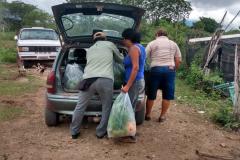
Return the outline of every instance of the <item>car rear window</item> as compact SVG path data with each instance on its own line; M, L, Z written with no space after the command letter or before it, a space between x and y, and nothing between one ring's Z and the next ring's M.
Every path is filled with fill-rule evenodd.
M107 36L116 37L122 37L121 33L122 33L124 29L128 28L132 28L135 22L134 19L127 17L117 15L109 14L104 13L100 15L84 15L81 13L77 13L73 14L65 15L62 18L62 23L67 34L67 36L72 37L81 36L92 35L93 31L94 30L98 29L103 31Z

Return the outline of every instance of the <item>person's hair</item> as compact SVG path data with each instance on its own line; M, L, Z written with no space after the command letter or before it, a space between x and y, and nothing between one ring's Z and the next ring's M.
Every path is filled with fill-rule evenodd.
M98 41L105 41L105 37L98 37L94 39L93 42L96 43Z
M168 37L168 32L165 30L160 28L155 31L155 35L161 36L165 36Z
M125 29L122 33L122 37L126 39L128 39L133 43L140 43L141 39L141 37L140 33L136 32L134 29L128 28L129 29Z

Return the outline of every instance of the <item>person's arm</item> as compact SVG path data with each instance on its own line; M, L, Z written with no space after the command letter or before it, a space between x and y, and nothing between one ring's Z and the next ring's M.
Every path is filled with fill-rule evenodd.
M182 61L182 58L180 57L175 57L175 64L176 70L179 68Z
M132 47L131 48L129 54L130 57L132 62L132 69L130 77L127 83L121 90L122 92L127 93L129 89L134 81L137 75L139 68L139 61L140 51L138 47L134 46Z
M120 53L118 49L115 45L116 44L112 44L111 49L112 47L113 52L113 56L115 61L120 64L123 63L124 59L124 58L123 54Z
M149 43L146 48L145 50L146 52L146 61L151 54L151 49L152 51L151 47L151 43Z
M175 64L176 70L179 68L182 61L181 53L179 47L178 48L177 44L175 44L176 48L175 59L174 57L175 61Z

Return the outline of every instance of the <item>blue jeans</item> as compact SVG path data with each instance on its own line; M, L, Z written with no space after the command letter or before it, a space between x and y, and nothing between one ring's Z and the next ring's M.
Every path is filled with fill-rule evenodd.
M174 100L175 87L175 83L176 71L175 67L172 69L169 68L169 66L159 66L157 67L153 67L150 72L149 79L148 98L150 100L155 100L157 95L157 91L158 89L162 90L162 98L165 100Z

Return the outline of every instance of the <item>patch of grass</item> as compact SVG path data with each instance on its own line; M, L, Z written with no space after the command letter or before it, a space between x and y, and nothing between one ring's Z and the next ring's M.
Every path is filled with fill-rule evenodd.
M16 57L17 53L16 42L12 41L4 41L0 40L0 63L16 63Z
M13 53L9 52L10 53L7 53L0 55L0 63L16 63L16 59L17 53Z
M0 39L3 40L13 41L14 40L15 32L5 32L5 33L4 37L2 33L0 35Z
M36 92L38 88L44 86L45 84L45 82L40 79L37 79L36 77L29 75L27 75L26 78L28 78L29 82L25 83L22 83L14 81L1 82L0 85L0 96L24 96L24 94L29 93L27 94Z
M0 107L0 122L8 121L11 120L19 118L24 110L24 109L20 107L16 107L9 105L1 104Z
M176 89L175 96L176 102L182 104L186 104L190 107L195 107L193 108L197 111L204 111L207 113L211 111L212 110L216 109L215 101L212 101L211 97L204 92L200 90L195 90L189 85L187 85L185 81L182 81L178 79L176 79Z
M2 154L3 160L8 160L9 156L8 154L4 154L3 156Z
M204 91L192 89L194 88L189 85L187 85L185 81L182 81L178 79L176 79L176 83L175 102L176 102L180 104L186 104L190 107L193 107L196 112L199 111L204 111L204 117L207 118L211 118L215 121L220 123L226 128L238 127L240 125L235 123L234 124L233 111L233 105L230 99L220 99L218 94L215 91L210 94L205 93Z
M3 66L0 66L0 78L5 78L17 76L17 73L15 73L11 71L8 70L10 69Z

